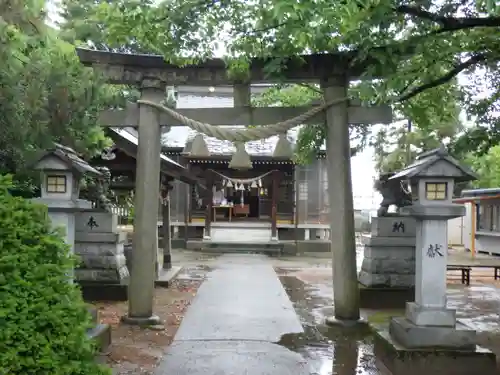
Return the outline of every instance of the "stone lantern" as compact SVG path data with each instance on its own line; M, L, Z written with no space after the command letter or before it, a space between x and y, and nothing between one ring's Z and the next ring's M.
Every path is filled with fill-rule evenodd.
M57 144L55 144L54 148L47 150L34 166L34 170L39 170L41 175L41 197L34 200L47 206L49 216L54 227L64 227L65 235L65 241L74 253L75 231L75 215L78 211L91 208L91 203L85 200L79 199L80 185L80 180L84 174L89 174L95 176L99 176L102 174L78 157L75 151L70 148Z
M448 220L465 215L465 206L451 202L455 183L477 179L475 174L448 154L444 146L437 149L421 154L414 163L394 175L392 179L406 180L411 189L412 205L401 208L401 214L413 217L416 221L415 292L415 302L407 302L405 316L391 318L388 332L383 329L379 331L375 341L375 352L382 357L385 365L390 371L407 369L409 373L425 371L428 375L445 373L464 374L463 369L471 366L472 373L485 373L495 362L483 351L476 351L476 332L456 320L456 310L447 308L446 285L448 238L447 233Z

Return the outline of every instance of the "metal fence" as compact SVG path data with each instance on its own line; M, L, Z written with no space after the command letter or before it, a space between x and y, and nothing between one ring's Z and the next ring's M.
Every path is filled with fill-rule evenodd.
M125 206L112 206L111 211L113 214L117 215L118 219L118 224L121 225L129 225L133 224L133 206L127 206L123 205Z

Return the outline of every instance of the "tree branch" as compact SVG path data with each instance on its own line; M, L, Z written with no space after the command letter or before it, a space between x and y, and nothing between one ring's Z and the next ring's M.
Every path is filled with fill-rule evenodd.
M452 69L442 76L436 79L415 88L409 92L399 97L398 101L403 102L417 95L426 90L439 86L448 82L455 77L461 72L474 65L478 63L486 60L486 56L483 54L476 54L471 57L465 61L457 65Z
M478 27L500 27L500 17L496 16L486 17L448 17L439 15L414 6L402 5L395 8L396 13L405 14L437 23L441 25L443 31L452 31Z
M189 3L189 7L192 11L196 8L204 8L204 10L209 9L219 3L222 5L222 0L197 0L190 4ZM171 15L178 11L183 7L187 5L186 2L182 2L181 4L171 8L167 8L167 13L159 17L152 20L156 23L167 21ZM197 9L200 10L202 9Z
M245 32L244 34L248 36L251 35L261 34L265 32L280 28L281 27L286 25L291 21L286 21L276 24L267 26L259 29L255 29Z
M304 83L297 83L297 85L307 88L313 91L322 95L323 95L323 91L315 87L310 84Z

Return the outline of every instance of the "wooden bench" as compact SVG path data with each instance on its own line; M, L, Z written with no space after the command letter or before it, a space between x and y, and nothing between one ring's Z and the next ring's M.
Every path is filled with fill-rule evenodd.
M470 272L472 268L493 268L494 270L494 280L496 280L500 279L500 265L448 265L447 267L447 271L461 271L461 276L462 284L469 285L470 285Z
M471 267L469 266L452 265L448 265L447 267L447 271L461 271L461 280L462 284L464 284L468 286L470 285L470 275Z

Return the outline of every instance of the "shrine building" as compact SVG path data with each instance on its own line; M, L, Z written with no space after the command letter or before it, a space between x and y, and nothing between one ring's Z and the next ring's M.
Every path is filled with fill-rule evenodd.
M185 126L173 126L162 136L162 173L169 175L173 188L170 193L170 221L176 238L184 239L185 242L194 241L216 242L236 240L241 241L241 227L251 231L249 238L253 241L266 243L272 241L323 240L328 235L329 221L329 210L325 151L320 151L309 165L298 165L293 160L293 145L298 134L295 129L280 137L276 136L263 140L247 142L244 147L249 160L235 168L231 164L236 151L233 143L198 134ZM112 160L101 160L97 163L110 169L112 176L111 188L117 191L131 191L134 186L135 161L138 138L137 130L133 128L108 128L108 135L115 141ZM177 108L220 108L233 106L233 88L218 87L214 88L185 86L178 88ZM262 92L266 87L252 86L252 94ZM281 155L276 155L277 147L282 149Z

